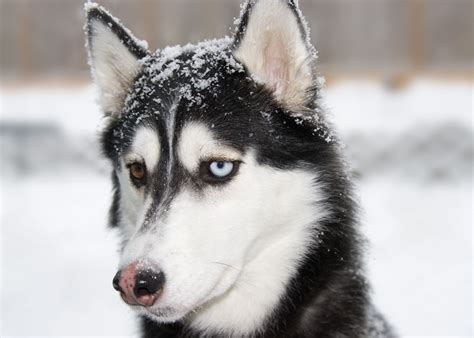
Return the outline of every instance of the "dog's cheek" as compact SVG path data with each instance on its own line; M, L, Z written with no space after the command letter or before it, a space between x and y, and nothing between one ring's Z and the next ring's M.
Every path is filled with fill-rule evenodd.
M177 197L173 203L167 216L166 224L163 224L161 231L166 246L172 245L175 250L195 261L199 260L206 264L217 262L228 264L238 264L242 257L241 250L247 246L248 237L253 236L247 228L250 224L250 218L244 207L241 198L235 196L231 199L232 191L222 193L214 192L201 196L197 196L190 192L184 192Z
M120 171L118 175L121 192L119 202L119 226L123 236L126 240L130 238L136 230L137 224L144 207L145 202L144 199L143 192L137 191L131 184L129 179L128 172L124 172Z
M163 296L162 302L169 302L174 306L194 307L226 291L235 281L242 268L246 251L256 234L252 233L247 227L251 225L250 221L251 217L246 213L238 210L240 206L227 196L217 199L217 194L213 193L201 198L190 192L184 192L175 198L170 208L165 224L160 225L155 238L152 251L148 253L163 269L167 277L167 291Z

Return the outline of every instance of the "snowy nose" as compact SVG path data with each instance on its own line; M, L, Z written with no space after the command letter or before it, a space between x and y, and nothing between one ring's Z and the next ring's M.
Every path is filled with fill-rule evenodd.
M164 273L158 269L153 265L142 262L135 262L118 271L113 280L113 286L115 290L119 291L124 301L131 305L140 305L148 307L153 305L161 293L165 280Z

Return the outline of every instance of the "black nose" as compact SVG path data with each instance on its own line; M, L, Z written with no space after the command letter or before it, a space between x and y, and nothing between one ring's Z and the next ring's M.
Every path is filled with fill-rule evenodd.
M116 291L122 292L122 291L119 284L121 275L121 271L118 271L114 277L113 280L113 286Z
M145 269L139 270L136 274L135 283L133 291L137 298L143 296L156 294L163 286L165 282L165 277L163 272L158 272L151 269Z

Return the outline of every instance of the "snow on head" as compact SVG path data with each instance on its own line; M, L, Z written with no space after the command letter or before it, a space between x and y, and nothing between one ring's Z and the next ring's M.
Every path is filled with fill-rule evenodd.
M135 125L150 122L165 114L165 119L169 118L170 108L178 102L181 107L188 111L206 111L211 108L215 99L227 97L234 85L236 90L242 85L238 79L247 79L247 85L253 83L258 91L265 86L254 79L247 66L235 56L236 38L225 37L221 39L208 40L194 44L179 45L157 50L138 60L140 67L140 72L128 92L121 116L122 122L114 127L113 133L117 140L128 139L127 130L133 130ZM309 128L314 136L319 135L329 144L337 141L329 131L330 130L316 102L303 109L287 109L282 107L295 121L297 125L303 125ZM302 22L303 30L307 33L306 24ZM116 147L117 153L121 152L118 143ZM315 87L320 88L319 82L315 82ZM261 93L269 93L267 90Z
M84 9L86 13L92 10L93 9L98 8L99 6L98 4L93 2L87 1L88 2L84 3Z
M231 48L232 38L226 37L222 39L204 41L195 45L189 44L182 46L167 47L157 51L139 60L141 71L134 83L128 92L121 117L121 121L113 130L114 139L121 140L127 139L129 131L134 129L135 125L148 122L156 119L158 115L169 115L171 106L179 101L188 111L207 108L206 98L217 98L222 91L222 83L232 75L246 76L244 68L232 55ZM122 153L121 148L118 143L114 147L118 154Z
M143 72L137 83L135 90L130 92L127 101L130 105L132 100L142 99L146 96L154 94L158 90L169 90L171 78L180 80L175 82L180 84L179 88L174 88L172 95L187 99L190 106L203 104L204 95L218 95L218 82L221 77L239 72L244 73L244 67L233 58L230 47L232 39L226 36L225 38L201 42L195 45L189 44L183 46L179 45L158 50L153 54L141 60L143 67Z

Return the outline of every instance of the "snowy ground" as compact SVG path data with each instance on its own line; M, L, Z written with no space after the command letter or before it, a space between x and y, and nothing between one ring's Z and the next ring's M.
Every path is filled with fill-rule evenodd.
M363 209L363 227L371 243L367 260L376 302L404 336L471 336L473 332L472 300L472 234L473 88L472 84L418 81L408 88L392 91L379 84L356 82L339 84L324 91L325 105L331 110L334 122L347 144L347 152L358 178L359 193ZM66 89L1 89L2 117L0 125L1 194L0 199L1 233L1 299L0 336L120 336L135 335L134 318L110 286L118 258L115 234L104 227L110 195L107 165L98 157L93 136L99 120L92 87Z

